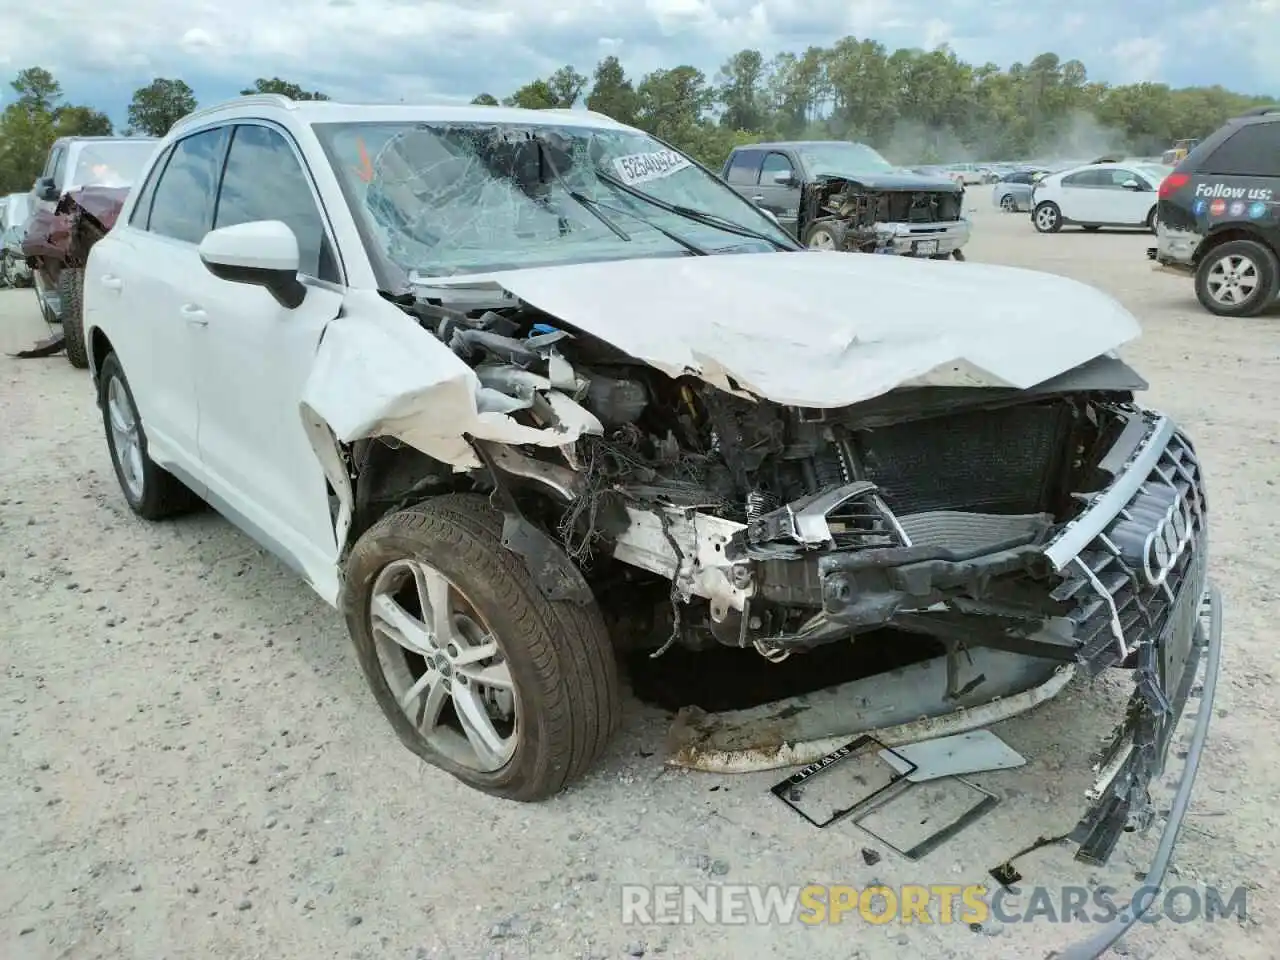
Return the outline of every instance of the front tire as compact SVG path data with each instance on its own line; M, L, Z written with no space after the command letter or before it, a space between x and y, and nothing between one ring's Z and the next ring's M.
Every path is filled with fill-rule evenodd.
M815 250L831 250L840 251L844 249L846 234L845 227L836 221L814 223L806 232L804 243L807 248Z
M59 300L62 307L62 321L66 355L72 366L81 369L87 369L89 364L84 332L82 305L84 272L82 268L64 268L60 273L58 279Z
M198 506L200 501L181 481L154 463L149 456L146 437L129 384L115 354L111 353L103 360L99 376L99 400L110 457L123 494L132 512L147 520L159 520L188 511Z
M1227 317L1250 317L1258 315L1272 303L1280 286L1280 265L1275 254L1266 246L1254 240L1237 240L1224 243L1208 251L1198 263L1195 278L1196 295L1201 304L1212 314Z
M1033 223L1037 231L1043 233L1056 233L1062 229L1062 217L1060 209L1055 203L1046 201L1036 206L1032 216Z
M446 495L388 515L360 538L347 561L343 608L357 656L378 705L406 748L480 792L518 801L538 801L554 795L592 766L619 725L621 697L615 656L598 606L548 600L532 579L524 560L502 545L503 518L482 495Z
M1012 194L1004 194L1000 200L1000 210L1011 213L1017 211L1017 202Z

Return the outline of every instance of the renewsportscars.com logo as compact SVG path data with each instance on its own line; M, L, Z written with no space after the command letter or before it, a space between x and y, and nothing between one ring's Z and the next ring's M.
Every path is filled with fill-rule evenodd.
M1178 923L1233 917L1240 921L1247 917L1246 888L1239 886L1225 895L1215 887L1176 886L1161 892L1150 886L1141 887L1130 897L1108 886L1024 887L990 889L983 885L946 884L862 887L812 884L801 886L734 884L692 886L676 885L622 885L621 918L624 924L656 925L727 924L735 925L836 924L855 921L871 924L903 923L980 925L992 919L1004 924L1031 923L1107 923L1121 915L1140 914L1141 922L1154 923L1166 920Z

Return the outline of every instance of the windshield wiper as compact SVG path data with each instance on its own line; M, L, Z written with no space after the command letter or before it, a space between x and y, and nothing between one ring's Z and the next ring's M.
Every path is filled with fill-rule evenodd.
M590 204L620 215L627 216L635 219L658 232L695 255L704 256L711 255L708 251L648 218L641 216L637 213L602 203L592 198L584 198Z
M587 210L620 239L629 243L631 238L624 230L597 209L594 201L572 187L561 175L555 163L545 142L539 137L534 137L541 159L547 166L556 182L566 193L569 197Z
M744 237L761 241L769 244L779 251L793 251L795 247L717 215L676 204L673 204L635 188L598 167L594 172L597 178L637 199L668 212L707 226Z

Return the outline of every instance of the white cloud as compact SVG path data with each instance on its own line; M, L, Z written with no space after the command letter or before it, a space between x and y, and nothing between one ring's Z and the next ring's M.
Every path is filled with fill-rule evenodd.
M1164 41L1154 37L1135 37L1121 42L1112 47L1110 53L1117 65L1119 82L1132 83L1160 80L1166 49Z
M923 47L927 50L932 50L949 41L953 33L953 29L949 23L936 18L931 18L925 22Z
M362 99L468 98L483 89L500 96L566 62L589 74L600 57L614 52L633 77L656 68L691 62L712 77L729 54L748 46L766 54L832 43L846 34L877 39L890 49L951 43L959 56L975 62L1024 63L1046 50L1084 61L1093 78L1114 81L1157 79L1175 83L1215 83L1254 90L1280 87L1280 0L1218 0L1209 11L1197 0L1166 0L1160 16L1110 0L1077 0L1066 17L1055 5L1002 4L996 0L597 0L186 0L114 0L109 4L80 0L44 0L5 20L0 35L0 61L6 72L37 63L50 69L79 101L120 100L156 75L186 78L203 100L231 94L258 76L280 76L311 88ZM80 24L94 23L92 42L86 42ZM1215 25L1213 37L1205 36L1206 19ZM1069 29L1078 21L1099 29Z

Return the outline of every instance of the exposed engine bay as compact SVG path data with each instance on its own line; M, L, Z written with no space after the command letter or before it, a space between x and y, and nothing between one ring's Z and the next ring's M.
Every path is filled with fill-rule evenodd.
M562 428L573 438L560 447L471 440L486 468L471 474L499 478L508 504L554 538L585 575L603 606L626 605L628 619L651 618L650 645L663 649L676 642L697 650L715 644L753 648L770 660L888 625L916 632L1070 660L1078 658L1077 640L1043 630L1055 617L1087 620L1099 612L1070 594L1054 594L1062 579L1044 557L1044 544L1080 510L1081 494L1104 486L1103 457L1134 418L1132 372L1115 358L1105 358L1034 390L915 388L839 409L800 409L727 392L692 376L674 378L528 306L466 312L415 298L400 304L474 370L481 384L477 405L537 429Z
M896 233L886 227L890 224L944 224L959 221L962 215L963 191L955 189L924 190L869 187L855 180L823 175L805 189L801 223L810 225L824 221L837 225L842 242L839 248L848 251L874 253L895 252L892 240Z

